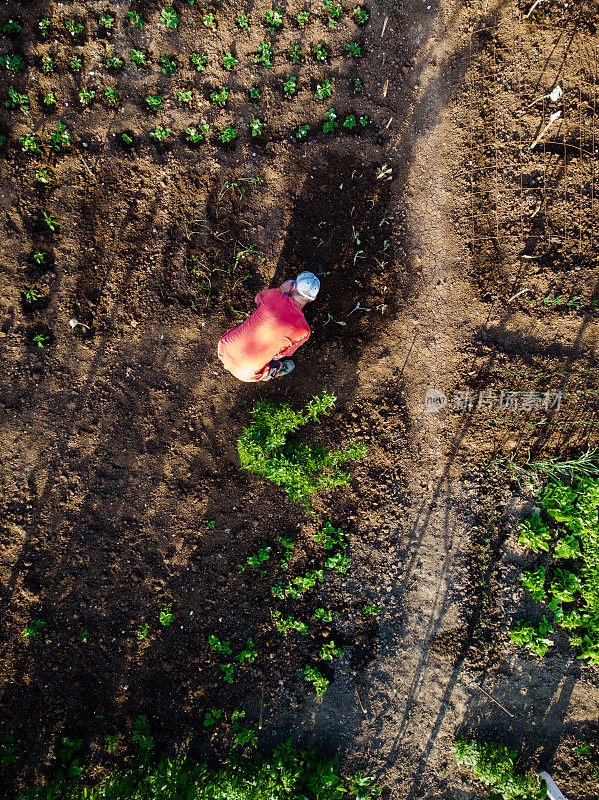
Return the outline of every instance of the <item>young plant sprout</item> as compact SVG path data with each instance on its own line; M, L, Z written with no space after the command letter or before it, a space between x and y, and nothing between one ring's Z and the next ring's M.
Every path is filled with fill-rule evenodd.
M159 21L160 25L168 29L177 29L179 22L179 18L175 11L176 10L172 7L166 7L161 10L160 20Z
M73 19L67 19L64 23L65 27L73 39L80 35L84 30L84 26L80 23Z
M131 59L133 64L136 69L149 66L149 59L147 51L143 50L138 50L134 48L131 48Z
M165 604L161 609L159 614L159 618L160 624L164 627L170 626L175 616L172 613L172 604Z
M354 92L358 93L362 91L363 87L363 83L361 79L357 78L354 81Z
M191 55L191 62L197 72L203 72L206 70L207 62L207 56L201 55L194 51Z
M118 90L107 87L106 86L104 92L106 101L111 105L116 105L118 101L120 95L120 91Z
M226 125L221 132L218 137L221 142L226 144L232 142L237 136L236 131L230 125Z
M325 609L320 607L315 610L314 615L315 620L325 623L332 623L333 613L330 609Z
M159 94L154 95L150 95L146 96L146 102L150 109L154 112L156 112L163 109L163 95Z
M2 25L2 32L8 36L14 36L22 31L23 27L17 20L9 19Z
M8 98L5 102L5 106L8 108L18 108L25 115L29 115L30 105L30 99L27 93L18 93L11 85L8 90Z
M112 70L116 71L122 68L123 64L123 60L117 56L115 51L113 48L112 54L108 55L106 61L106 68Z
M129 11L128 14L129 23L131 26L141 30L143 27L144 21L138 12L134 11Z
M261 95L260 90L258 87L251 87L249 91L249 93L250 99L255 100L259 100L261 99Z
M223 711L220 709L213 708L205 712L204 721L203 723L204 727L211 727L221 718Z
M80 103L84 109L89 106L95 97L95 92L92 88L91 90L83 87L78 95Z
M297 79L295 76L291 76L287 81L283 83L283 92L286 97L290 98L296 93L297 89Z
M188 127L185 132L189 141L195 144L203 140L208 134L209 130L209 126L206 122L197 126Z
M287 49L287 53L290 60L294 63L298 63L301 59L301 47L300 43L296 42L289 45Z
M111 14L107 12L103 12L99 17L98 24L102 27L108 32L112 31L114 27L115 23L115 17Z
M42 295L36 286L26 286L23 291L24 299L29 303L33 303L42 298Z
M322 675L318 668L313 668L306 664L303 673L305 680L311 682L313 685L315 692L318 696L322 696L326 691L329 685L328 679Z
M41 637L42 631L47 623L40 619L35 619L27 625L25 627L22 631L22 635L26 638L36 638ZM48 337L42 334L38 334L33 340L39 346L43 348L44 342L48 340Z
M60 227L60 223L54 214L51 212L42 211L43 219L46 224L51 231L54 232L58 231Z
M42 38L46 38L49 34L50 28L51 23L49 18L42 18L38 24Z
M360 44L354 42L347 45L347 49L350 56L356 57L360 57L362 55L361 48Z
M43 265L46 259L49 254L45 251L37 251L33 254L33 258L35 262L39 265Z
M336 658L343 656L343 650L337 646L335 642L332 640L324 644L323 643L319 656L324 660L332 661Z
M317 43L313 48L313 53L315 60L323 62L327 60L328 54L327 50L321 43Z
M381 607L377 604L372 604L370 605L366 604L362 608L362 612L367 615L374 616L380 613Z
M242 30L247 32L249 29L249 22L248 17L246 13L243 13L235 17L235 22L238 28Z
M357 124L357 120L356 120L355 116L350 114L346 118L343 123L343 127L350 129L354 128Z
M302 29L305 27L309 20L310 16L310 12L306 10L297 13L296 20L299 28Z
M133 138L125 132L124 131L121 135L121 140L122 140L124 144L128 145L128 146L133 144Z
M54 60L49 56L43 56L41 63L41 69L44 74L51 74L54 69Z
M361 116L360 116L358 121L361 126L365 127L367 126L369 121L369 117L367 115L363 115Z
M315 99L319 100L323 100L332 96L332 89L331 84L329 79L324 80L322 84L318 84L314 93Z
M306 138L309 131L309 125L305 124L305 125L299 127L296 132L295 135L297 139L301 139Z
M51 135L52 146L58 151L69 146L71 142L71 136L65 125L61 122L58 122L55 131Z
M251 136L254 137L261 136L263 132L264 125L264 121L254 117L250 121L250 126Z
M22 152L41 153L37 140L36 134L32 133L28 133L19 138L20 141Z
M216 20L215 15L211 13L203 14L202 22L207 29L214 29Z
M69 68L74 72L80 72L82 68L82 59L76 56L74 56L69 59Z
M364 6L358 6L353 10L352 15L358 24L365 24L369 20L370 16L368 12Z
M333 2L333 0L323 0L323 9L327 15L328 23L328 28L334 28L337 24L342 12L342 6Z
M17 72L24 69L25 65L23 58L20 54L8 54L8 55L0 57L0 67L7 69L8 71L16 73Z
M49 173L48 169L41 168L36 171L35 176L36 180L41 183L45 185L49 184L51 181L51 176Z
M211 92L210 97L211 101L216 104L222 106L220 107L225 107L226 103L230 93L226 87L224 87L219 91L215 91Z
M193 90L182 91L180 89L177 93L177 98L178 102L182 103L191 104L193 101Z
M263 41L264 42L258 43L257 52L253 59L254 63L263 65L262 66L266 69L273 67L274 47L268 43Z
M228 71L233 70L239 63L238 58L237 60L229 50L223 56L221 61L222 67Z
M282 8L279 8L273 11L267 11L265 15L265 25L268 29L271 34L275 33L283 26Z
M164 54L160 57L159 61L163 74L168 75L177 74L178 70L178 65L176 59L170 57L166 54Z
M323 125L323 133L332 133L338 126L337 120L337 115L333 107L326 112L327 121Z

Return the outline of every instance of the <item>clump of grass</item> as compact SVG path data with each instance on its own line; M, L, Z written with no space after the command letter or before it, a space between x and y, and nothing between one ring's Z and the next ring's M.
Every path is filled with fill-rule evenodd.
M452 749L457 761L470 769L478 780L482 781L491 791L492 796L500 800L541 800L546 794L546 786L532 770L520 776L515 772L514 759L517 754L506 747L492 742L480 742L471 741L461 738Z

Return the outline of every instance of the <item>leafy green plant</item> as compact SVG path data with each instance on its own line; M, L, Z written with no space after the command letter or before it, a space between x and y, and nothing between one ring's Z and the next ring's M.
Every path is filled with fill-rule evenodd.
M314 615L313 614L315 620L325 623L329 623L332 622L333 616L332 610L320 607L315 610Z
M327 119L323 124L323 133L332 133L338 126L337 120L337 115L334 108L332 108L327 111L325 115Z
M230 93L226 87L224 87L219 91L211 91L210 98L212 102L224 108Z
M257 659L258 653L253 642L251 638L248 638L244 648L239 654L235 656L235 660L242 664L246 662L248 663L252 663Z
M51 182L51 176L49 170L45 168L41 168L36 171L35 176L36 180L41 183L46 185Z
M81 23L76 21L75 19L69 18L64 21L64 25L67 30L73 39L80 35L84 31L84 27Z
M136 633L136 637L138 641L141 641L147 636L149 628L149 623L141 623Z
M182 103L191 104L193 101L193 90L189 90L183 91L179 90L177 93L177 98L178 102Z
M156 112L163 109L163 95L159 94L154 95L150 95L146 96L146 102L149 108L154 112Z
M261 99L261 95L260 90L258 87L251 87L249 91L249 93L250 99L257 100Z
M288 538L277 535L277 540L282 546L284 551L282 559L280 565L283 570L287 570L291 561L294 548L293 542Z
M39 333L34 336L32 341L42 350L50 342L50 338L47 334ZM22 633L27 637L27 626Z
M56 129L51 134L50 138L54 149L59 151L67 147L71 144L71 136L66 126L61 122L57 122Z
M60 224L58 220L54 214L50 212L43 211L42 213L44 222L52 232L56 232L60 228Z
M203 123L196 126L192 126L187 128L185 132L189 141L195 144L203 140L208 134L209 130L209 126L207 123Z
M264 121L256 117L252 117L250 121L250 128L251 136L254 137L261 136L263 132L264 125Z
M206 727L212 727L217 721L221 719L223 713L221 709L216 708L212 708L205 712L203 725Z
M309 20L310 16L310 12L306 10L297 13L296 20L299 28L302 29L306 26Z
M138 715L134 723L132 734L132 740L138 744L141 756L144 757L148 757L154 747L154 737L152 736L150 726L146 715Z
M0 763L3 767L7 768L17 763L21 757L17 743L13 735L11 734L5 734L0 741Z
M357 77L354 81L354 92L358 93L362 91L363 87L363 83L361 79Z
M254 63L262 65L266 69L273 67L274 50L273 46L264 41L258 44L257 51L253 59Z
M283 616L280 611L275 610L271 610L271 616L274 622L275 627L278 632L283 634L286 638L290 632L295 631L303 635L308 635L308 626L303 622L290 616Z
M237 746L242 747L247 745L251 747L257 747L257 734L254 728L244 727L234 734L234 744Z
M214 634L211 634L208 639L208 644L210 648L214 651L219 653L223 655L228 655L232 654L232 650L230 646L230 642L228 641L221 642Z
M41 69L44 74L52 74L54 70L55 61L49 56L46 55L42 57L41 64Z
M222 67L228 71L232 71L239 63L238 59L234 57L230 51L227 51L223 56L221 61Z
M229 125L226 125L219 134L218 137L219 141L226 144L232 142L237 136L236 130Z
M283 23L282 8L279 8L275 10L270 10L266 12L265 17L265 25L268 29L271 34L275 33L282 27Z
M80 72L82 68L83 63L81 58L77 56L72 56L68 62L70 70L74 72Z
M297 77L291 76L287 81L283 82L282 86L284 95L289 98L295 94L297 90Z
M194 51L191 55L191 62L195 68L196 72L205 72L208 60L206 55L201 55Z
M315 693L319 696L324 695L329 685L328 679L322 674L318 668L312 667L310 665L306 665L303 671L303 676L306 681L312 683Z
M272 548L268 546L263 549L262 547L256 555L249 556L247 560L245 565L238 565L238 571L244 571L248 567L259 568L261 564L270 559L270 556Z
M131 58L134 68L138 69L142 67L148 67L150 63L149 58L148 51L131 48Z
M296 576L288 581L285 586L281 580L271 588L271 593L280 599L289 598L300 600L307 591L315 586L317 582L323 582L324 578L324 574L322 570L314 570L312 573L308 572L303 576Z
M11 72L15 73L25 68L25 63L21 54L12 53L0 57L0 67L4 68Z
M313 54L315 59L322 62L326 61L328 57L328 52L322 43L318 43L313 46Z
M45 251L37 251L33 253L33 258L35 262L39 265L44 265L45 261L49 254Z
M159 615L159 619L160 623L163 627L167 627L171 625L173 621L174 617L172 610L172 604L168 603L163 606L160 611Z
M43 105L50 107L55 106L57 102L56 94L53 90L49 90L43 94Z
M28 115L30 108L30 99L27 93L18 93L11 85L8 89L8 98L5 102L5 106L8 108L18 108L23 114Z
M296 42L289 45L287 49L287 53L289 58L293 63L297 63L301 61L301 47L300 43Z
M71 739L64 735L60 740L60 747L57 754L59 759L66 768L68 777L72 779L80 778L84 768L80 765L80 760L76 755L81 748L83 743L81 739Z
M309 125L306 124L299 127L296 132L295 135L297 139L301 139L306 138L309 131Z
M95 90L83 87L79 93L78 92L79 101L83 108L89 106L95 97Z
M543 551L548 552L551 536L547 525L543 523L539 509L534 515L517 525L521 533L518 540L521 545L528 547L535 552Z
M179 22L179 17L176 12L174 8L171 6L162 8L160 17L159 22L160 25L168 29L177 29Z
M290 435L311 420L316 422L321 415L327 415L337 402L335 396L324 391L321 397L315 396L302 411L293 411L289 404L278 404L260 399L252 412L253 419L251 425L244 430L237 443L242 468L266 478L279 486L283 486L289 498L311 508L310 496L325 488L331 489L349 483L349 475L340 469L339 464L349 459L362 457L366 451L364 445L353 442L345 449L337 448L330 451L319 442L311 445L303 444Z
M537 630L534 625L523 620L517 620L515 629L509 632L509 637L515 644L526 647L530 652L539 657L543 657L548 649L554 642L546 636L552 627L544 614Z
M203 25L208 29L214 29L216 20L215 15L211 13L207 13L203 15L202 20Z
M318 84L314 93L315 99L319 100L323 100L332 96L332 88L330 80L324 80L322 84Z
M120 95L120 91L109 87L105 87L104 92L105 98L108 104L112 105L116 105L119 99Z
M40 619L35 619L28 623L22 631L22 635L26 638L37 638L41 637L43 629L47 623ZM43 342L41 346L43 349ZM35 342L35 336L34 339Z
M342 6L334 2L334 0L323 0L322 5L327 18L328 26L330 28L334 28L337 24L342 12Z
M350 566L350 559L342 553L338 553L326 559L325 566L339 573L344 574L347 572Z
M343 127L345 127L349 129L353 129L357 124L357 121L354 115L348 115L344 121L343 123Z
M19 138L19 141L23 152L41 153L37 139L36 134L32 133L28 133Z
M331 661L342 656L344 651L339 647L336 644L333 639L331 641L323 644L319 655L321 659Z
M46 38L49 34L50 29L51 25L51 22L49 18L45 17L40 20L38 24L42 38Z
M117 71L121 69L123 65L123 60L117 56L115 51L113 50L111 54L107 56L105 64L107 69Z
M89 636L89 630L85 626L79 634L77 638L80 643L85 644L88 642Z
M143 29L144 21L140 14L136 11L129 11L128 14L129 24L134 27L140 30Z
M337 529L327 520L323 530L314 535L314 539L326 550L329 550L338 547L344 548L347 547L347 542L344 531L340 528Z
M506 747L492 742L480 742L471 741L461 738L452 749L454 755L457 761L471 770L478 780L482 781L491 791L492 797L498 800L541 800L547 795L547 785L532 771L519 775L515 772L514 761L517 754Z
M178 63L174 57L170 57L166 54L163 54L159 60L160 67L162 72L166 75L170 75L177 74L178 70Z
M358 6L353 10L352 15L358 24L365 24L369 21L370 16L367 10L364 6Z
M41 299L42 295L38 288L34 286L26 286L23 291L24 299L29 303L33 303L40 299Z
M230 663L225 663L220 665L220 669L223 673L223 680L230 684L234 683L234 670L235 664L228 662Z
M102 12L99 18L98 22L99 26L104 28L108 32L112 31L114 28L116 20L115 16L107 12Z
M105 734L104 739L108 753L114 754L117 745L120 738L120 736L117 732L116 734Z
M23 28L22 24L17 20L10 18L2 24L2 31L5 35L10 36L14 36L21 32Z
M348 54L353 57L358 57L362 56L361 48L360 44L356 43L349 43L347 46Z
M133 143L133 139L128 133L124 132L121 135L121 139L124 144L128 146L132 145Z
M249 22L248 17L246 13L242 13L235 17L235 22L238 28L242 30L247 32L249 29Z
M536 569L523 572L520 578L520 580L523 586L531 595L536 600L543 601L546 597L546 592L544 587L546 575L545 567L539 565Z

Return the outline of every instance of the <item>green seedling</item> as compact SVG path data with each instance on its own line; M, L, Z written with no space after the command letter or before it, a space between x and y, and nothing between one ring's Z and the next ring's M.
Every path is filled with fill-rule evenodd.
M323 696L329 685L328 679L322 675L318 668L314 668L306 665L303 671L303 676L305 680L313 684L313 687L317 696Z
M303 622L290 616L283 617L280 611L271 610L271 616L274 622L275 627L278 632L283 634L286 638L290 632L295 631L303 635L308 635L308 626Z
M168 75L177 74L178 70L178 65L176 59L170 57L166 54L164 54L160 57L159 62L163 74Z
M179 18L173 7L167 7L163 8L162 7L159 23L162 27L169 29L177 29L179 22Z
M258 568L261 564L270 559L270 556L272 548L269 546L259 550L258 554L250 556L247 560L246 565L238 565L238 570L243 571L247 566L255 568Z
M539 657L543 657L550 646L553 645L553 641L546 636L552 628L544 614L537 630L534 625L522 620L517 620L515 630L509 632L509 638L516 644L526 647L530 652Z
M58 231L60 227L60 223L54 214L51 212L42 211L43 219L46 224L51 231L54 232Z
M223 143L229 143L233 141L237 136L236 131L230 125L226 125L222 130L218 136L219 140Z
M580 540L574 535L565 535L563 539L560 539L556 545L553 553L556 558L565 559L573 559L581 557Z
M207 137L209 130L209 126L206 122L197 126L192 126L187 128L185 132L189 141L195 144L201 141Z
M7 69L8 71L16 73L17 72L24 69L25 65L23 58L20 54L8 54L8 55L0 57L0 67Z
M177 98L178 102L187 104L191 104L193 101L193 90L182 91L180 89L177 93Z
M84 627L77 637L79 642L83 644L87 644L89 637L89 633L88 628Z
M120 91L118 90L107 87L105 87L104 92L105 98L108 104L112 105L116 105L119 99L120 95Z
M361 48L360 44L356 43L349 43L347 46L348 54L353 57L358 57L362 56Z
M41 266L45 263L45 261L49 254L45 251L37 251L33 253L33 258L36 263Z
M29 133L22 136L19 140L23 152L41 153L38 143L36 134Z
M333 107L326 112L327 121L323 125L323 133L332 133L338 126L337 120L337 115Z
M44 74L52 74L54 70L54 66L55 64L53 59L49 56L43 56L41 62L41 69Z
M46 38L49 34L51 23L50 18L42 18L38 24L42 38Z
M297 600L302 598L307 591L315 586L318 581L323 583L324 575L322 570L316 570L311 573L307 573L303 576L297 576L289 580L285 586L281 580L271 588L271 593L276 597L280 599L291 598Z
M43 96L43 104L49 107L56 106L57 102L56 93L52 90L48 90L50 91L45 92Z
M331 661L342 656L344 651L336 645L333 639L329 642L323 644L319 655L321 659Z
M288 80L283 83L283 92L286 97L290 98L296 93L297 89L297 79L295 76L291 76Z
M277 535L277 540L283 548L284 552L280 565L283 570L287 570L291 561L294 549L294 545L292 541L288 538Z
M229 50L223 56L221 61L222 67L228 71L232 71L239 63L238 58L237 60Z
M272 45L264 41L259 43L257 49L257 53L254 55L253 62L261 65L266 69L273 67L274 49Z
M249 91L249 93L250 99L255 100L259 100L261 99L261 95L260 90L258 87L251 87Z
M546 569L542 566L540 566L535 569L530 571L525 571L520 577L520 581L522 585L531 595L535 599L542 602L546 597L546 592L544 587L546 575Z
M300 62L302 53L301 52L301 47L300 43L296 42L289 45L287 49L287 53L290 60L294 63Z
M26 638L37 638L41 637L43 629L47 623L40 619L36 619L26 625L21 634ZM43 347L43 343L41 346Z
M233 676L235 665L232 663L226 663L220 665L220 669L223 673L223 680L230 684L234 683L234 674Z
M147 636L149 629L149 625L147 622L141 624L136 632L136 637L138 641L142 641Z
M6 21L2 26L2 32L8 36L13 36L21 32L23 28L22 24L17 20L11 18Z
M310 12L306 10L297 13L296 20L299 28L302 29L306 26L309 20L310 16Z
M369 13L364 6L358 6L353 10L352 15L356 20L357 23L362 25L367 23L370 17Z
M107 56L105 64L107 69L117 71L121 69L123 65L123 60L117 56L115 51L113 50L111 55Z
M258 653L253 642L251 638L247 638L245 647L236 657L235 655L235 660L242 664L246 662L252 663L257 659Z
M363 87L363 83L361 79L357 78L354 81L354 92L358 93L362 91Z
M332 89L331 85L330 80L324 80L322 84L318 84L314 93L315 99L319 100L323 100L332 96Z
M114 753L120 737L118 733L116 734L105 734L104 739L107 751L111 754L115 754Z
M211 13L203 14L202 21L203 25L208 29L214 29L216 20L215 15Z
M18 93L11 85L8 89L8 98L5 102L5 106L8 108L18 108L23 114L28 115L30 108L30 99L27 93Z
M518 540L521 545L528 547L535 552L543 551L548 552L551 538L548 527L542 521L539 511L530 518L525 520L517 526L521 532Z
M326 550L332 549L336 547L347 548L347 542L344 531L340 528L336 530L329 521L327 521L323 530L316 534L315 533L314 539Z
M194 51L191 55L191 62L197 72L205 72L208 60L206 55L201 55Z
M69 59L68 63L69 65L69 69L74 72L80 72L82 68L82 62L83 64L81 57L74 56Z
M300 126L297 130L295 134L296 138L298 139L302 139L307 137L309 130L309 125L305 124L307 125Z
M234 734L234 745L240 747L244 746L257 747L257 735L254 728L243 728Z
M41 168L36 171L35 175L35 179L39 182L46 185L51 182L51 176L48 170L49 169Z
M231 721L233 729L236 730L241 727L241 720L245 719L246 714L244 710L239 709L235 709L232 713L231 717Z
M249 22L248 17L246 13L243 13L235 17L235 22L238 28L242 30L247 32L249 29Z
M64 23L65 27L73 39L80 35L84 30L84 26L80 23L73 19L67 19Z
M365 127L367 126L369 121L369 117L367 115L363 115L361 116L360 116L358 121L361 126Z
M213 708L205 712L203 725L206 727L211 727L215 725L217 721L221 719L223 713L221 709Z
M15 764L20 760L21 756L18 751L17 743L13 735L9 734L5 734L0 741L0 763L3 767L7 768Z
M343 123L343 127L345 127L349 129L353 129L357 125L357 121L355 117L355 116L350 114L346 118Z
M61 748L58 751L58 758L67 769L67 776L72 779L80 778L84 768L79 765L79 758L76 758L76 754L81 748L83 743L81 739L72 740L65 736L60 739Z
M129 11L128 14L129 24L134 27L140 30L142 29L144 24L144 20L138 12L134 11Z
M317 43L313 48L313 55L315 60L323 62L327 60L328 56L328 52L322 43Z
M161 609L159 615L159 619L160 623L163 627L167 627L171 625L173 621L174 617L172 610L172 604L170 603L164 605Z
M143 50L138 50L134 48L131 48L131 58L133 65L136 69L149 66L149 57L147 51Z
M90 105L94 98L96 93L93 89L91 90L85 87L78 93L79 101L83 108L85 108Z
M315 611L313 616L315 620L325 623L332 623L333 614L332 610L319 607Z
M209 529L212 530L214 530L216 523L216 521L214 520L209 520L207 524Z
M265 15L265 25L268 29L271 34L275 33L282 27L283 23L282 8L278 8L277 10L272 11L267 11Z
M67 147L71 144L71 136L66 126L62 122L58 122L56 126L56 130L52 132L50 137L51 139L53 148L58 151Z
M478 780L482 781L490 789L485 794L498 800L542 800L547 794L546 784L538 778L534 772L530 771L523 775L519 775L515 772L514 763L517 754L506 747L490 742L480 742L471 741L461 738L452 749L454 755L457 761L470 769Z
M49 343L50 339L48 335L41 333L34 336L32 341L37 344L38 348L43 349ZM27 635L25 632L26 628L23 633L26 637ZM43 624L46 625L45 621Z
M112 31L114 28L116 20L114 16L107 12L103 12L100 16L98 22L99 26L104 28L108 32Z
M362 612L367 615L374 616L378 615L381 611L381 607L377 604L370 604L372 605L365 604L362 608Z
M250 121L250 125L249 125L252 138L253 137L257 137L263 135L264 121L258 118L252 117Z
M159 94L154 95L149 95L145 98L148 106L152 111L156 113L158 111L163 109L163 95Z
M224 108L230 93L226 87L224 87L219 91L211 91L210 98L212 102Z
M23 294L26 301L31 304L34 303L42 298L42 295L38 288L34 286L26 286L23 291Z
M327 16L328 28L334 28L337 24L342 12L342 6L333 2L333 0L323 0L323 9Z
M138 715L134 723L132 735L132 740L138 744L140 752L143 756L148 756L154 747L154 737L152 736L150 726L146 715Z
M232 655L232 650L230 646L230 642L228 641L221 642L214 634L211 634L208 639L208 644L210 648L214 651L223 655Z
M350 566L350 559L342 553L338 553L326 559L325 566L339 573L344 574L347 572Z

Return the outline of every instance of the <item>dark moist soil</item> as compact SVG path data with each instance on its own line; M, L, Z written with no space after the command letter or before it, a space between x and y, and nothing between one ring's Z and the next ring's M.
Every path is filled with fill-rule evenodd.
M136 6L149 23L140 32L127 25L128 6L111 5L118 27L106 36L94 22L106 5L6 4L1 18L18 17L25 29L1 47L23 53L29 68L11 82L31 97L30 116L1 107L0 129L9 136L0 165L4 253L0 287L1 406L4 462L1 508L1 735L14 734L25 757L3 777L8 791L51 771L58 737L82 738L92 777L123 763L130 748L123 742L108 756L103 736L129 732L137 715L146 714L164 749L219 754L231 743L230 715L238 707L256 724L264 691L262 747L289 736L340 755L345 767L375 773L387 796L470 798L472 779L457 768L448 750L459 730L508 742L530 762L555 773L568 797L590 798L591 765L573 759L571 747L593 738L598 692L596 674L562 641L543 663L518 653L507 637L510 620L522 614L515 523L534 494L485 468L496 458L573 456L598 442L597 240L585 223L583 252L544 235L565 206L574 217L581 199L563 192L562 163L577 156L544 149L556 203L547 217L521 217L513 132L535 133L533 114L516 123L512 112L536 96L538 85L515 83L512 41L530 37L523 74L550 48L552 38L541 24L564 24L563 3L544 3L551 18L517 22L510 11L484 3L367 4L372 19L357 27L346 3L338 26L329 30L319 7L303 32L290 20L303 6L287 6L283 30L270 38L259 23L271 4L252 6L250 33L239 32L232 21L245 7L225 0L222 5L179 5L180 27L169 34L158 26L159 6ZM359 437L369 445L368 458L349 466L351 485L316 500L314 515L287 500L282 490L240 471L235 445L257 397L289 401L298 408L326 386L339 398L335 412L301 434L335 447ZM318 302L305 312L314 334L298 354L293 380L258 387L239 384L223 371L215 352L220 334L248 314L257 292L316 266L325 270ZM327 554L313 538L327 520L347 533L352 566L345 576L325 568L325 584L298 601L280 601L271 595L272 584L323 567ZM509 412L479 404L479 391L565 391L562 409ZM497 105L506 121L499 141L509 154L496 181L484 182L496 163L484 78L498 52L503 62ZM236 668L234 684L224 683L219 660L207 644L210 633L230 643L235 656L251 637L259 654L255 662ZM82 86L119 86L123 106L78 108L77 93ZM309 636L277 634L270 613L278 609L309 624ZM318 665L332 685L318 701L300 674L306 664ZM438 416L424 410L424 391L434 386L448 394L448 409ZM58 118L70 128L74 145L63 154L48 148ZM262 38L275 42L275 66L267 72L251 61ZM153 67L139 72L130 66L129 47L150 49ZM190 147L184 128L209 121L209 140ZM98 64L114 46L127 65L114 76ZM43 155L22 154L17 138L36 130ZM155 62L166 51L182 65L177 76L163 76ZM155 116L144 109L144 96L167 93L166 110ZM73 42L61 22L65 15L83 20L86 32ZM345 649L342 659L324 663L317 654L331 640ZM44 111L39 91L57 86L58 114ZM226 84L232 92L224 111L209 103L210 92ZM215 134L229 122L240 134L232 147L220 146ZM272 553L261 569L237 567L267 545ZM34 618L47 622L40 639L25 639L20 631ZM156 147L147 135L159 123L174 131L167 143ZM340 126L334 134L321 133L324 112L334 106ZM299 96L284 100L280 86L292 74L299 76ZM206 53L210 63L205 75L191 71L190 52ZM54 179L45 189L33 180L34 171L49 161ZM334 97L318 103L313 89L327 77L334 85ZM592 36L596 14L586 3L579 36ZM254 115L265 119L265 136L251 140L247 126ZM302 43L303 61L293 66L283 52L294 41ZM229 48L241 62L230 76L218 63ZM228 720L206 729L204 713L222 707ZM84 59L83 77L69 73L66 60L76 52ZM295 544L291 566L283 570L281 536ZM321 65L309 53L312 43L324 42L330 59ZM366 128L342 129L347 114L371 118ZM191 110L176 105L176 90L195 90ZM41 75L41 56L56 56L56 76ZM525 250L531 228L542 227L542 246ZM319 606L335 611L332 624L313 621ZM56 213L61 229L51 235L41 212ZM217 31L207 32L200 19L209 10L217 16ZM592 159L585 158L578 171L592 189ZM350 41L362 42L363 59L345 57ZM42 15L53 21L46 41L36 32ZM457 391L471 392L472 407L454 406ZM481 684L515 716L511 717L475 688ZM174 620L165 628L159 610L171 603ZM483 200L473 214L470 193L475 182ZM528 151L523 170L530 177L538 166ZM248 100L253 85L263 89L259 105ZM311 126L307 141L294 137L301 124ZM23 293L36 286L41 297L30 303ZM371 617L362 608L375 602L383 611ZM499 34L476 34L499 20ZM128 149L119 137L125 130L135 139ZM32 257L39 249L49 253L41 266Z

